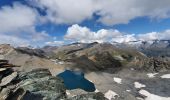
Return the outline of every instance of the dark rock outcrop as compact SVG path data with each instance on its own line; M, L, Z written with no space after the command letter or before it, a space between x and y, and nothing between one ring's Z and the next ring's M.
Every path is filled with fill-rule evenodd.
M170 64L167 62L163 60L155 58L150 58L146 59L142 59L136 63L136 65L135 69L142 71L149 72L162 72L166 71L170 69Z
M32 49L25 47L17 47L19 48L15 48L15 50L24 54L27 54L32 56L36 56L44 58L47 58L47 55L43 50L39 49Z

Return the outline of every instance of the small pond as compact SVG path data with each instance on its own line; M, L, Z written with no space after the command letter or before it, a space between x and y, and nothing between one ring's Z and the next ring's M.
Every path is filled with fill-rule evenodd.
M95 85L91 82L88 80L84 78L84 73L80 72L73 71L67 70L65 70L65 71L57 75L57 76L62 78L64 81L64 83L67 89L71 90L74 89L78 89L79 88L84 90L88 92L94 92L95 90Z

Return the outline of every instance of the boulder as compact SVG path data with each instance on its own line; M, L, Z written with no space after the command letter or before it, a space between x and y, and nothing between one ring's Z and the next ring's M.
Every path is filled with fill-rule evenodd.
M47 99L49 100L64 99L66 98L66 89L64 85L63 80L58 77L56 77L52 76L49 70L45 69L37 69L35 70L34 70L30 72L23 73L20 75L19 76L19 80L21 80L21 82L19 82L17 89L23 89L23 91L30 91L26 93L28 94L23 95L26 96L22 98L24 98L24 100L30 99L26 97L30 97L27 95L33 95L33 96L42 98L46 100Z
M13 72L13 73L5 77L1 80L0 86L4 86L8 84L12 81L17 77L17 72Z
M6 68L0 68L0 72L2 72L8 69Z
M10 93L10 89L6 88L3 88L0 93L0 100L6 100L8 97Z

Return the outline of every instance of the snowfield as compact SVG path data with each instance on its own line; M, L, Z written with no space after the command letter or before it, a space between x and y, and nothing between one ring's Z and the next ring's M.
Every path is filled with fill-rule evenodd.
M170 74L164 74L166 75L162 75L161 78L166 78L166 79L170 78Z
M152 94L145 90L140 90L139 93L145 96L146 96L145 100L170 100L170 97L163 97L153 94Z

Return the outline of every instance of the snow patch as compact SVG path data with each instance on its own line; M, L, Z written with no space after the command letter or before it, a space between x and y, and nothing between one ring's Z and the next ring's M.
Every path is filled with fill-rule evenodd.
M96 88L95 93L101 92L97 89Z
M88 80L93 83L93 81L89 79Z
M72 95L71 94L70 92L66 90L66 94L68 95Z
M140 90L139 93L145 96L146 96L145 100L170 100L170 97L163 97L153 94L152 94L145 90Z
M170 74L164 74L166 75L162 75L161 78L170 78Z
M110 100L115 99L116 96L119 96L117 93L111 90L109 90L109 91L105 93L105 97Z
M121 84L122 84L122 79L120 78L115 77L113 78L116 83Z
M140 97L136 97L137 100L144 100L144 99Z
M131 92L131 90L126 90L127 92Z
M130 68L130 70L134 71L134 68Z
M159 73L149 73L146 75L150 78L154 78L156 74L157 75Z
M134 82L135 89L136 88L142 88L147 86L138 82Z

